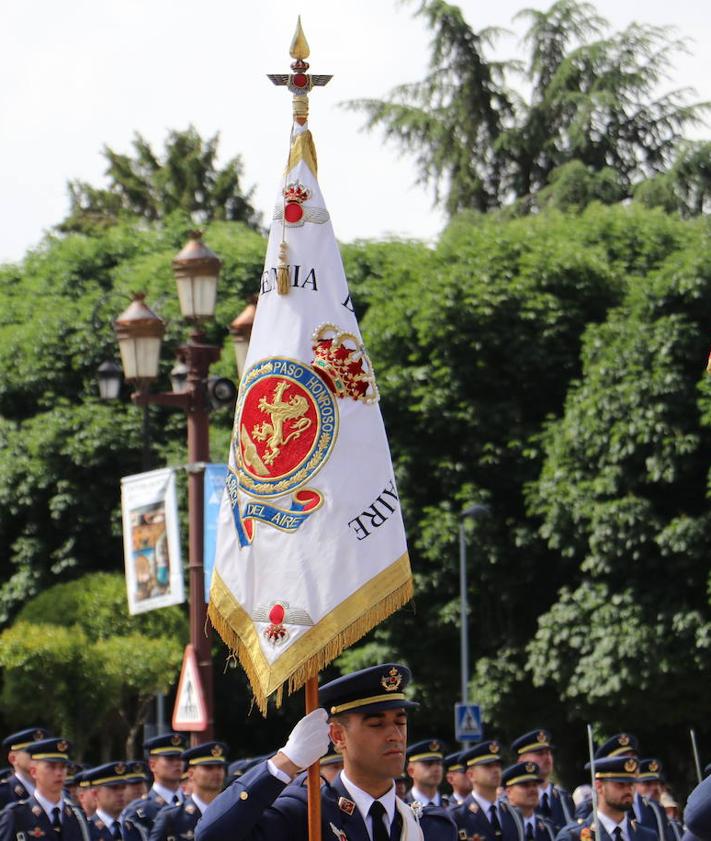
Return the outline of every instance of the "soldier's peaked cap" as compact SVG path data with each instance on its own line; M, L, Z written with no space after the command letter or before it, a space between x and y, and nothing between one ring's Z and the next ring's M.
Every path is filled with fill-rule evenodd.
M406 753L406 757L409 762L425 761L423 762L442 761L448 749L445 743L438 739L433 738L418 742L408 747Z
M180 756L187 747L185 737L178 733L170 732L152 738L147 740L143 743L144 752L147 757L155 757L166 756L173 757Z
M474 745L467 750L460 753L460 758L465 767L472 767L478 765L483 765L503 762L500 742L495 739L489 739L480 742Z
M502 785L506 786L531 782L541 783L543 780L538 764L532 761L526 761L517 763L505 769L502 775Z
M25 750L29 744L48 738L50 734L48 730L42 727L31 727L7 736L2 742L2 746L6 751Z
M182 758L188 767L199 765L227 765L227 758L228 748L225 743L217 741L211 741L189 748L182 753Z
M664 781L663 766L660 760L653 758L644 758L639 760L639 770L637 778L637 782L645 782Z
M637 779L639 768L639 763L636 758L629 756L614 756L594 760L594 776L596 780L629 783L634 783ZM586 771L590 769L590 763L585 764Z
M31 743L24 749L29 753L32 760L37 761L42 761L68 763L70 762L69 753L71 749L71 743L67 740L60 737L44 739Z
M112 761L87 770L83 772L81 786L83 787L106 786L117 786L124 785L128 782L129 770L129 763L125 761Z
M331 716L349 712L367 713L399 708L416 708L418 704L405 698L405 690L411 678L410 670L403 665L388 663L357 671L340 677L324 685L319 688L319 703Z
M629 733L618 733L607 740L596 749L594 756L595 759L599 759L612 756L625 755L638 755L639 747L638 739L633 735Z
M553 749L551 733L542 727L524 734L513 741L511 745L511 750L517 757L526 753Z

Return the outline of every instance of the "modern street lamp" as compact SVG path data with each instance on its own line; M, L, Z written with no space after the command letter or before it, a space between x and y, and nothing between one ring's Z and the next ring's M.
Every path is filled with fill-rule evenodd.
M461 691L462 703L468 703L469 661L468 620L468 613L466 554L467 546L465 528L465 520L470 519L477 519L489 513L489 507L481 504L474 504L460 513L459 524L460 570L460 627L461 641L460 645L461 663Z
M172 370L173 392L149 393L148 386L157 377L161 341L164 331L163 321L146 306L143 293L136 295L130 307L114 322L126 379L137 384L131 400L144 407L151 403L183 410L187 418L188 479L190 614L190 633L205 694L207 721L206 730L190 735L193 745L214 737L212 664L209 635L205 631L206 609L204 594L203 559L204 510L203 506L204 464L210 460L208 419L210 406L208 391L209 366L220 358L220 348L205 344L205 337L200 328L201 322L214 316L217 280L221 266L219 258L203 243L199 232L191 232L189 241L172 262L182 314L193 326L189 341L177 350L179 364Z

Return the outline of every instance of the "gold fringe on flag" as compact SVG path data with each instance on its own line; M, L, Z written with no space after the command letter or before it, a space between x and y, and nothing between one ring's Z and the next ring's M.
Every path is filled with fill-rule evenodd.
M254 623L234 597L218 572L214 570L208 612L211 622L229 649L232 656L236 656L247 674L258 710L266 717L268 698L275 693L276 707L282 706L284 685L290 694L296 691L347 648L359 640L370 630L413 598L413 587L408 556L406 552L382 572L367 582L294 642L274 664L269 664L262 652Z

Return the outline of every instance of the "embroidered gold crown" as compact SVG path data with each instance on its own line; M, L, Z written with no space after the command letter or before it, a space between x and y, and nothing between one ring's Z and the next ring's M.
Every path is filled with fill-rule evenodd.
M294 201L300 203L300 204L308 200L312 194L311 190L299 182L289 182L284 190L284 197L286 202L290 202Z
M314 354L313 366L323 375L332 391L340 398L348 397L368 403L376 402L380 397L370 361L363 345L354 334L343 331L334 324L326 323L318 327L312 337L312 347Z

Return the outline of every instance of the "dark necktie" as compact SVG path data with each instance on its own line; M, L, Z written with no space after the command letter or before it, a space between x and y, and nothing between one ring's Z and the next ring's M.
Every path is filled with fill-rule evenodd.
M111 828L112 835L115 840L118 841L122 838L121 833L121 829L119 820L115 820Z
M180 800L177 794L174 794L172 800L172 804L175 805L179 804L180 802Z
M534 833L533 826L531 823L527 823L526 828L526 837L527 841L534 841Z
M380 801L374 800L369 809L369 814L372 819L372 827L373 841L389 841L389 833L385 826L383 818L385 814L385 808Z
M52 810L52 828L57 835L61 837L62 831L62 826L60 816L60 811L59 807L54 807Z
M613 831L613 835L614 841L623 841L623 837L622 830L620 826L617 826Z
M496 806L495 804L492 804L489 811L490 816L490 820L494 833L497 837L501 836L501 826L498 817Z
M546 817L551 817L551 811L548 794L544 793L542 796L540 805L542 814Z

